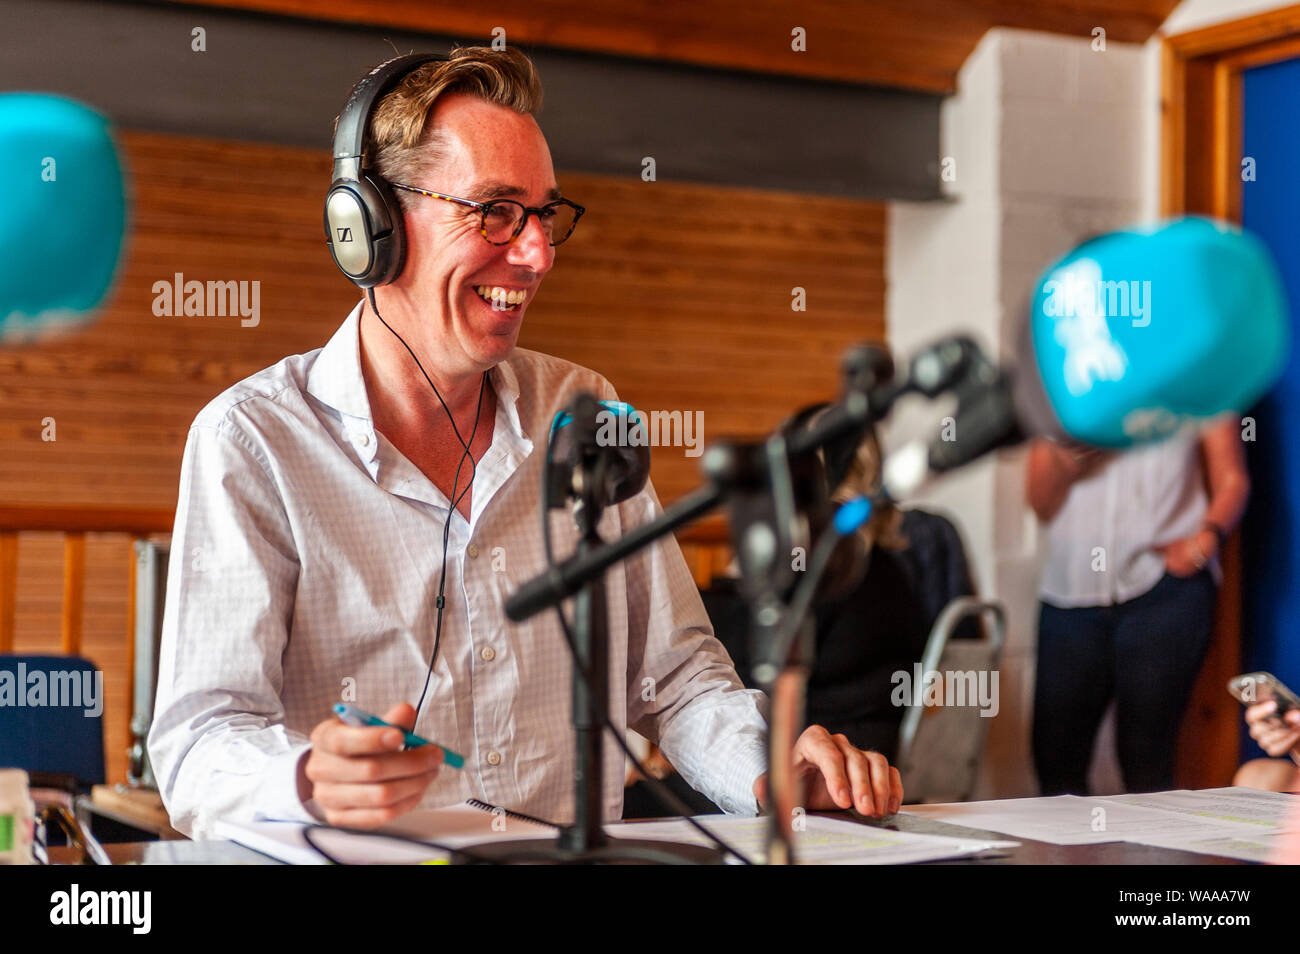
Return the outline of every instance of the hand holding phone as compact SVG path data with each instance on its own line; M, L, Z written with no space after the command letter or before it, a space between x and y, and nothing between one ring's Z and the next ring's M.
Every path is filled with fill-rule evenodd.
M1228 686L1229 692L1247 707L1246 718L1252 737L1269 756L1276 757L1289 756L1300 765L1300 755L1295 751L1300 744L1300 701L1292 691L1272 674L1265 672L1256 672L1233 677Z

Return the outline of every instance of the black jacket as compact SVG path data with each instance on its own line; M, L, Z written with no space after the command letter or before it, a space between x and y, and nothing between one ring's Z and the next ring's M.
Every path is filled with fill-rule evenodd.
M919 662L931 628L943 608L956 597L974 593L959 533L949 520L936 514L914 510L904 513L902 532L908 543L903 550L874 549L866 575L857 588L843 598L816 605L816 660L808 683L807 722L847 736L856 747L877 750L893 761L896 756L899 726L905 710L891 703L895 672L911 672L913 664ZM719 579L701 595L718 636L729 652L745 685L754 686L746 637L746 612L734 580ZM980 630L972 619L958 627L955 637L978 637Z

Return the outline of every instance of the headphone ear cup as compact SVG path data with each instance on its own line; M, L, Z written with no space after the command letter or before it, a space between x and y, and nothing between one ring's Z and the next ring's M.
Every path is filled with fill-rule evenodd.
M404 263L405 250L403 217L391 190L384 180L367 176L359 180L342 179L335 182L327 195L324 212L324 226L328 245L335 262L348 279L363 289L389 283L397 277Z
M400 275L405 264L406 248L403 210L391 187L385 179L377 176L365 176L364 182L374 193L377 218L382 217L383 229L375 239L374 285L388 284Z
M381 98L409 74L430 62L446 62L451 58L443 54L407 54L394 57L369 72L354 85L336 123L332 153L334 158L331 184L326 196L323 218L327 241L336 264L350 281L364 289L394 281L402 271L406 250L402 209L388 183L366 169L365 136L371 115Z

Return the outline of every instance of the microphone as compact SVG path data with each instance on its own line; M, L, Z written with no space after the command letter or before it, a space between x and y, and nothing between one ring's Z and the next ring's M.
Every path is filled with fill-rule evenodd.
M0 93L0 179L7 183L8 195L0 207L0 233L6 237L0 268L0 341L29 339L49 329L87 324L112 283L125 231L126 205L121 167L106 118L86 106L62 97L37 93Z
M582 499L582 488L576 485L584 459L595 458L602 480L596 497L602 507L622 502L636 495L646 486L650 467L649 437L642 417L629 403L614 401L598 401L590 394L583 392L576 395L565 410L558 413L552 423L548 444L546 505L550 508L563 508L569 499Z
M889 496L910 494L931 474L954 469L1000 447L1042 435L1114 450L1157 441L1228 411L1244 411L1276 384L1285 365L1290 343L1287 302L1273 258L1260 240L1229 224L1189 216L1156 227L1110 232L1082 244L1044 271L1033 292L1012 373L996 367L969 338L948 339L926 349L912 361L912 375L932 365L942 366L959 400L951 435L905 446L885 461L884 484Z
M649 441L641 415L628 403L613 401L597 401L590 393L580 392L552 420L544 463L545 507L559 510L575 499L582 508L592 499L596 511L634 497L647 483L650 464ZM549 565L543 573L521 585L505 602L506 617L519 623L579 591L588 578L570 562ZM637 548L637 537L646 532L644 527L626 534L618 543L630 553ZM594 473L599 484L594 493L582 486L583 474ZM546 552L550 551L549 530L543 529ZM681 520L697 515L687 506ZM607 549L605 566L617 560ZM704 512L713 504L711 499L699 511ZM580 550L578 556L591 557Z

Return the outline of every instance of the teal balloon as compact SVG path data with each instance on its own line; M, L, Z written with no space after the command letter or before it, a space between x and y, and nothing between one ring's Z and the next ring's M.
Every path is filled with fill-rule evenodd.
M36 93L0 93L0 180L5 186L5 199L0 206L0 340L27 339L57 327L73 327L89 322L112 284L122 247L126 222L126 204L121 164L106 118L83 104L58 96Z

